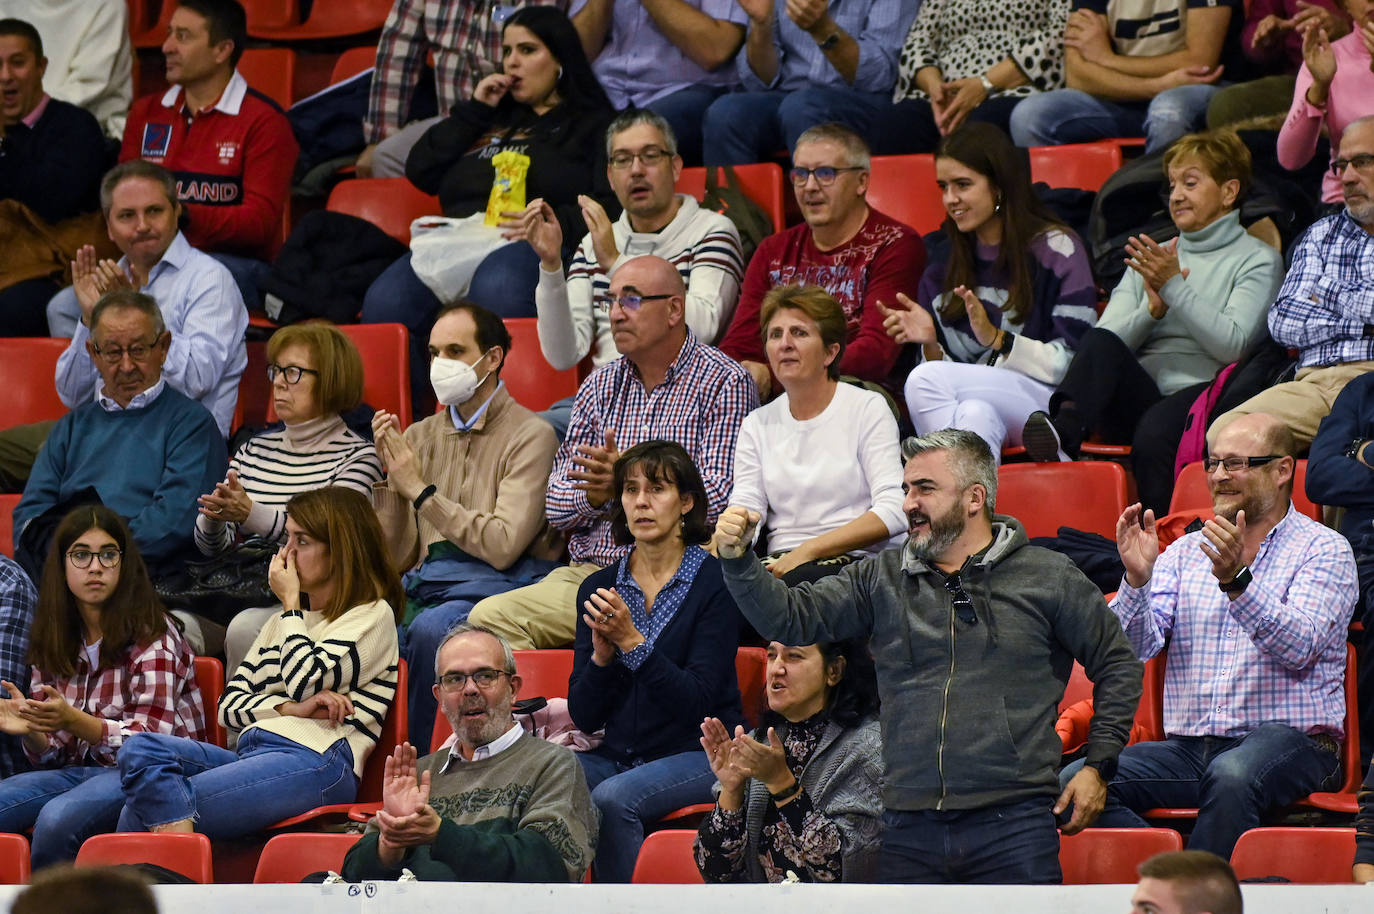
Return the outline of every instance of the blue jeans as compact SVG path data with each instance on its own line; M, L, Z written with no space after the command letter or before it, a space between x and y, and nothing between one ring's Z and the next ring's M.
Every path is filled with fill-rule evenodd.
M570 422L572 410L576 397L571 395L552 404L545 410L537 414L546 421L553 427L560 444L566 436Z
M423 408L434 403L429 381L428 336L442 303L411 269L411 256L409 252L382 272L365 293L361 316L362 323L402 323L409 329L411 389L416 417L423 417L433 410ZM534 293L538 280L538 257L527 243L520 242L499 247L482 261L472 279L467 299L492 311L503 318L536 316Z
M1124 749L1119 758L1119 769L1109 784L1106 805L1095 825L1099 827L1145 827L1149 824L1136 813L1158 807L1196 807L1200 811L1189 842L1189 849L1209 851L1227 859L1241 833L1261 824L1261 816L1269 809L1285 806L1323 787L1339 774L1339 755L1320 747L1311 739L1292 727L1268 722L1241 738L1199 737L1170 737L1166 740L1137 743ZM1063 786L1083 767L1080 760L1066 767L1060 776Z
M78 850L87 837L115 830L124 801L118 769L96 766L69 766L64 768L31 771L11 776L0 782L0 832L22 832L32 827L31 861L34 869L75 859Z
M696 166L702 163L703 139L702 123L705 110L726 91L724 86L689 86L642 106L653 111L667 120L676 137L678 151L686 166Z
M252 728L241 735L236 752L194 740L160 734L140 733L128 738L119 754L119 769L126 803L118 821L118 831L140 831L189 818L196 819L196 830L216 840L242 836L321 805L353 802L359 781L354 773L352 751L342 736L323 754L260 728Z
M591 751L578 753L595 804L600 812L601 820L595 863L596 881L608 883L629 883L647 825L680 807L712 801L711 788L715 781L704 751L684 752L632 766L622 764Z
M1204 128L1208 103L1220 87L1208 84L1184 86L1162 92L1149 102L1120 103L1101 99L1080 90L1061 89L1029 96L1014 108L1010 118L1011 137L1018 146L1064 145L1117 137L1146 137L1146 153L1162 151L1183 135Z
M886 883L969 884L1057 884L1063 880L1059 862L1059 838L1052 810L1053 798L1045 797L1007 805L960 811L885 811L877 880Z
M246 307L250 310L261 309L263 304L263 294L260 289L260 283L270 275L270 265L264 261L254 258L224 253L206 252L229 270L239 290Z
M703 119L704 154L705 164L745 164L768 160L779 149L792 150L799 135L810 127L827 122L839 122L851 128L870 142L879 118L890 109L890 93L874 93L835 88L813 88L788 92L780 91L734 92L722 95L707 109Z

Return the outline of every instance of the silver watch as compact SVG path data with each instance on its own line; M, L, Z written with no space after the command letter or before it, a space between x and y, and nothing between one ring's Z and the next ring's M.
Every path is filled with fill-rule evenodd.
M978 78L985 91L990 95L995 91L997 87L991 81L986 74L980 74Z

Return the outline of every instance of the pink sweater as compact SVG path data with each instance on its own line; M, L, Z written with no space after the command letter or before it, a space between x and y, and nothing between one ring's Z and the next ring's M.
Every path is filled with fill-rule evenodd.
M1307 90L1314 80L1306 64L1299 69L1292 104L1277 141L1278 159L1285 168L1296 169L1306 164L1313 156L1323 123L1328 127L1332 158L1337 155L1340 139L1347 125L1360 116L1374 114L1374 74L1371 70L1371 55L1356 31L1331 44L1337 63L1337 71L1329 88L1327 104L1323 110L1307 101ZM1323 176L1323 202L1338 203L1342 201L1341 182L1328 170Z

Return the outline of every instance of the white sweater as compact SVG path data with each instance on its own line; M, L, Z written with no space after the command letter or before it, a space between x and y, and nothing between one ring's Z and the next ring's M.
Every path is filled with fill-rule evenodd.
M908 527L903 511L902 478L897 423L881 395L846 383L839 383L832 401L819 416L801 422L791 416L786 393L749 414L741 424L734 463L734 489L729 502L762 513L769 528L768 553L788 551L809 540L838 528L871 510L886 524L890 534L898 535ZM889 545L885 539L859 552L878 553Z
M132 49L126 0L7 0L0 15L17 17L33 25L41 36L48 63L43 80L44 89L53 97L85 109L95 116L107 136L118 139L122 136L132 98Z
M728 326L737 303L744 267L738 231L726 216L701 208L694 198L679 193L680 208L672 221L659 232L645 233L631 231L628 214L623 212L612 228L619 255L611 271L632 257L652 254L668 260L678 268L687 287L686 324L703 343L714 344ZM600 270L589 233L583 239L564 278L562 271L546 272L541 268L536 294L538 336L544 357L557 371L571 369L590 352L597 367L620 356L613 343L608 313L594 307L594 297L609 291L609 275Z

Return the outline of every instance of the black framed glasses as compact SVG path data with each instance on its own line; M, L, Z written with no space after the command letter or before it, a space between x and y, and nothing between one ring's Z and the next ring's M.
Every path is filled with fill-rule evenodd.
M1264 465L1275 460L1280 459L1282 455L1267 455L1254 457L1233 457L1221 458L1209 457L1204 460L1204 469L1207 474L1211 474L1220 466L1224 467L1229 474L1235 474L1250 468Z
M959 620L970 625L976 625L978 621L972 599L963 588L960 577L957 573L948 576L944 581L944 587L950 593L954 610Z
M595 297L594 302L600 310L608 312L614 304L618 303L624 311L638 311L643 303L649 301L672 299L673 294L661 294L645 295L627 292L617 296L607 293L600 294Z
M439 683L442 690L450 692L457 691L463 688L470 678L480 690L490 689L504 675L510 675L507 671L487 668L478 670L470 674L456 671L448 672L439 677Z
M1331 172L1337 178L1341 177L1347 166L1352 166L1359 172L1367 172L1374 169L1374 154L1364 153L1347 158L1339 158L1331 161Z
M66 553L68 559L72 566L79 569L89 568L93 559L98 559L101 566L112 569L120 564L122 553L118 548L111 546L95 552L85 549L77 549L71 550Z
M792 184L798 187L804 186L813 175L821 186L828 186L833 184L840 173L852 171L867 171L864 167L856 166L835 167L831 166L822 166L812 169L796 166L789 170L788 174Z
M279 375L284 377L287 384L294 385L298 383L304 374L319 375L317 370L302 367L294 365L281 366L274 363L267 366L267 374L269 383L274 383Z
M610 166L617 170L629 169L636 158L647 168L651 168L672 157L673 153L656 146L650 146L638 152L619 150L612 153L609 158Z
M92 349L104 362L110 365L121 364L126 354L132 361L140 363L146 360L155 348L158 341L156 337L149 343L135 343L127 348L111 347L102 347L92 342Z

